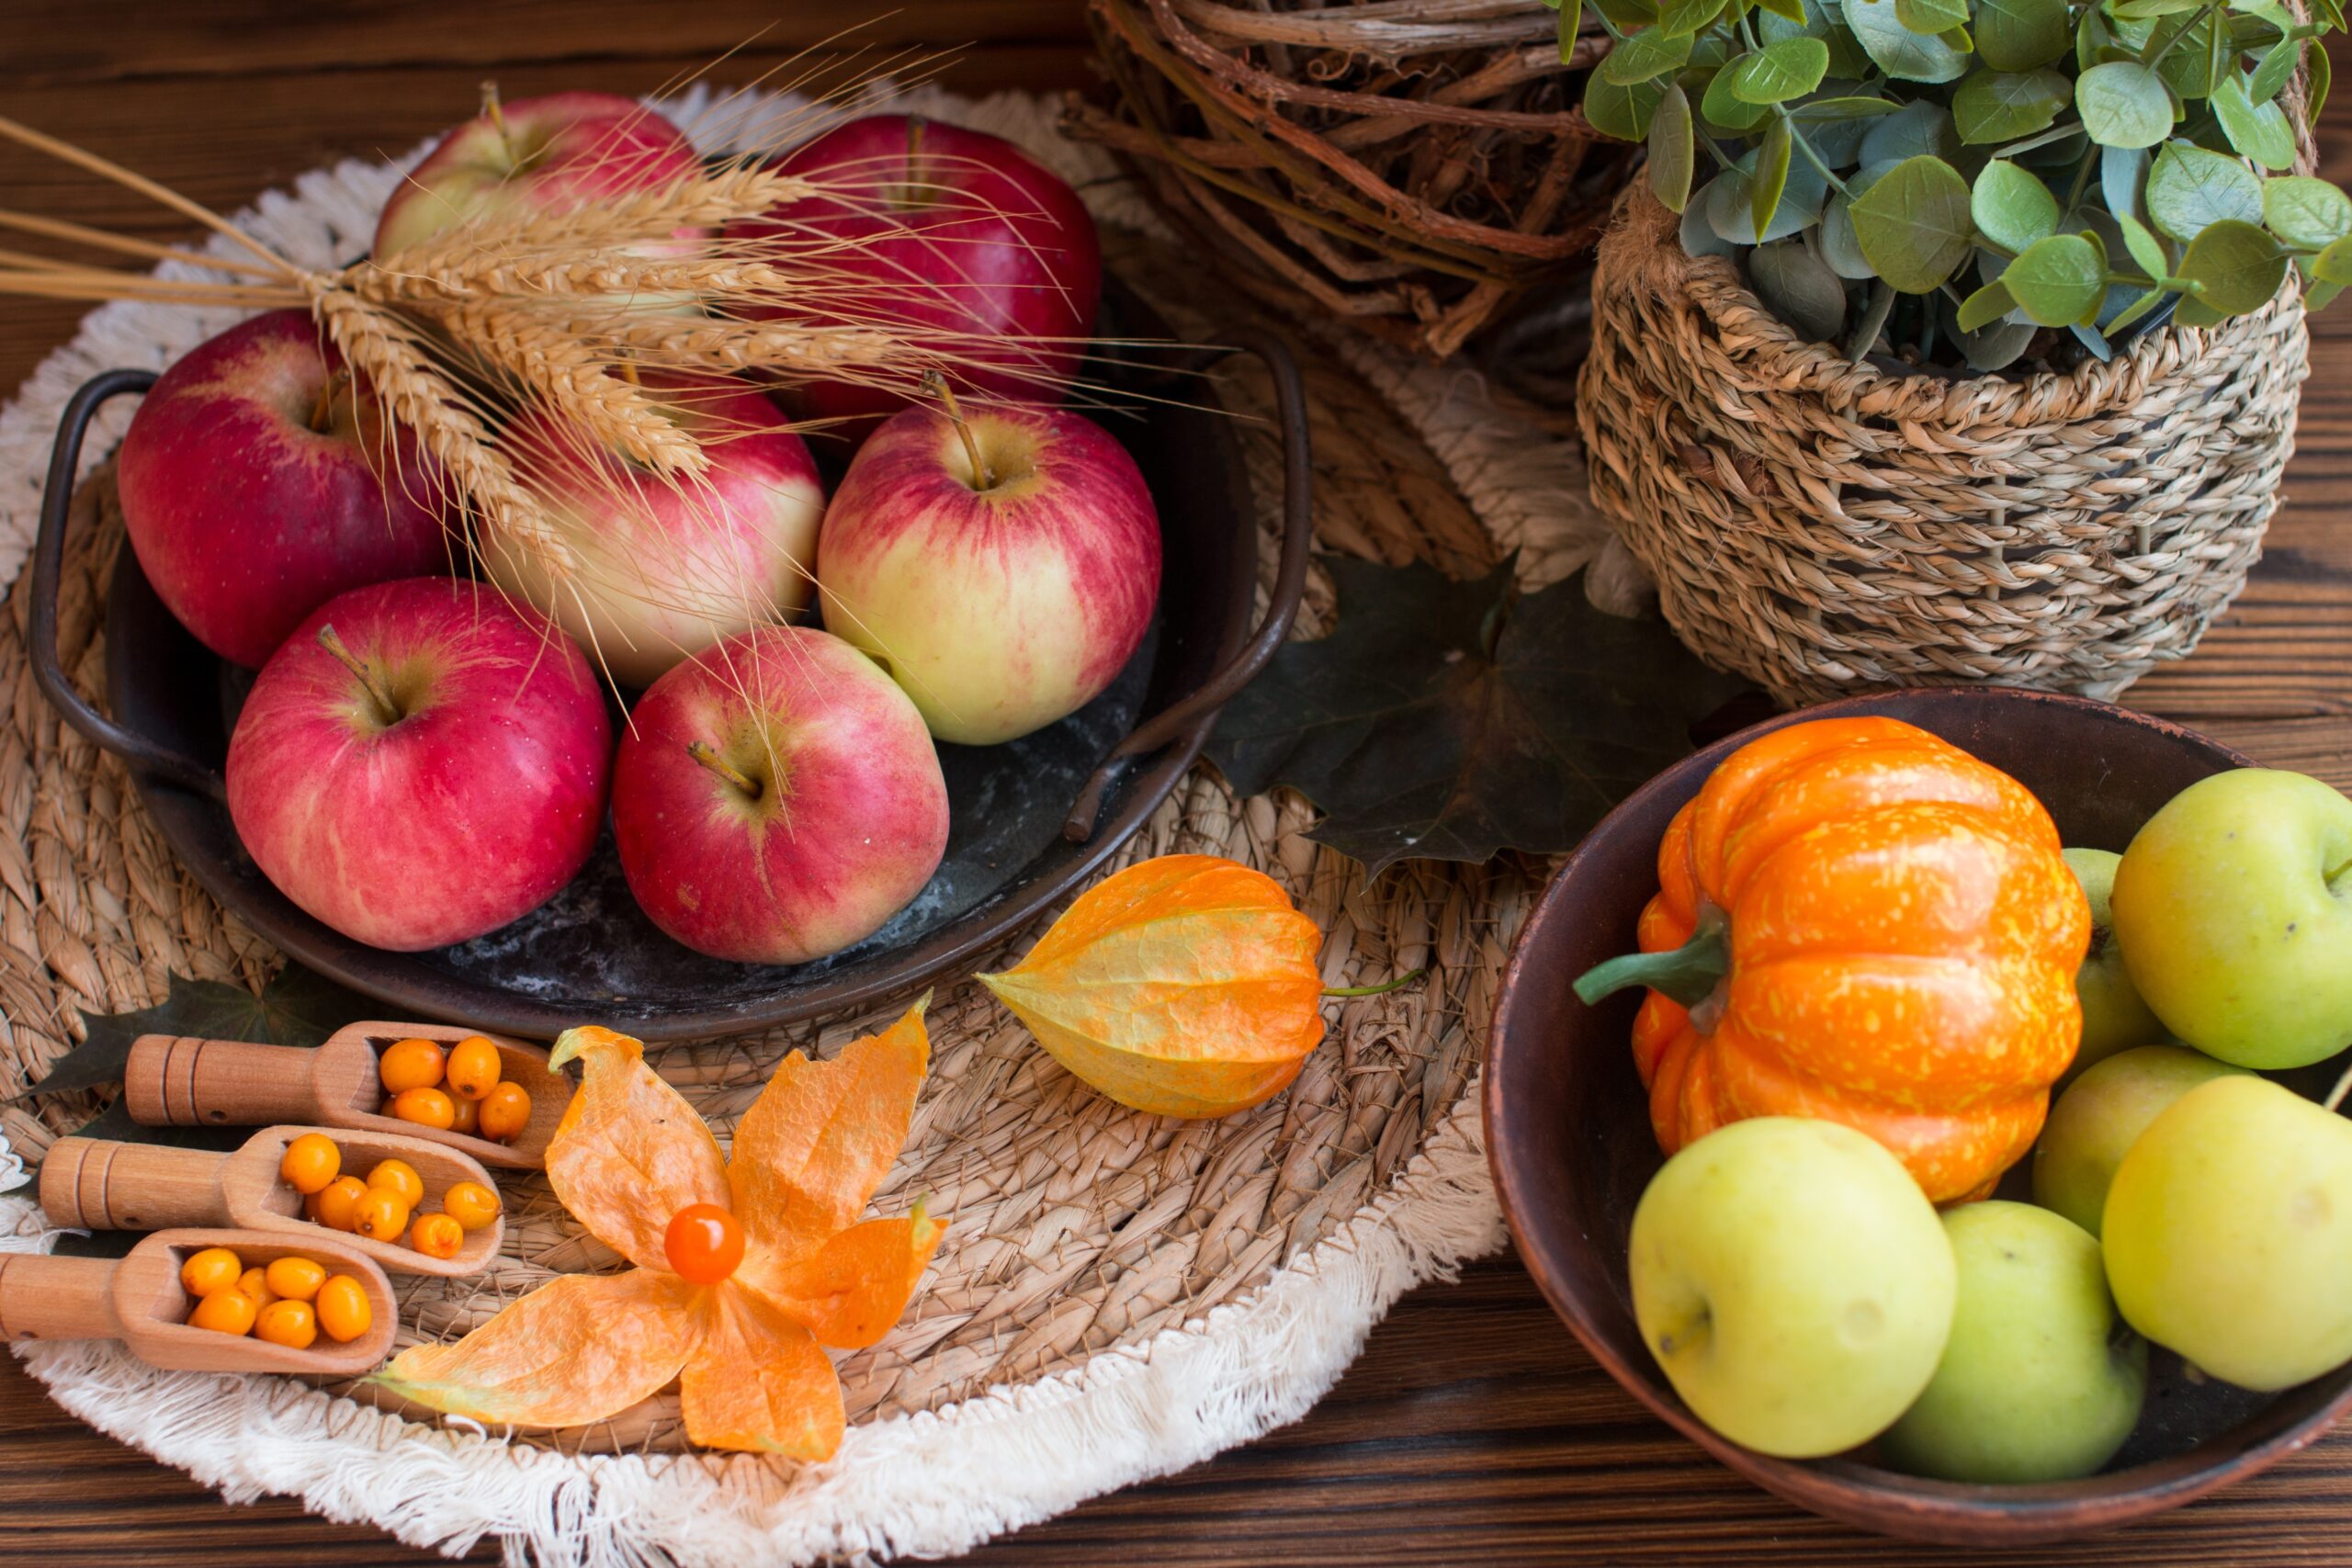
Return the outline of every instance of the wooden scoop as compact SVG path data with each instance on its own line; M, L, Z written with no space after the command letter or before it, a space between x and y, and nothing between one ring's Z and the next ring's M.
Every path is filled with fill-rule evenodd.
M333 1230L301 1216L302 1196L278 1175L284 1150L297 1137L318 1129L291 1125L266 1128L232 1154L70 1136L57 1139L42 1160L39 1200L51 1224L87 1229L139 1230L181 1226L232 1226L301 1239L322 1234L373 1258L392 1273L456 1276L478 1272L497 1254L503 1235L503 1215L468 1235L457 1255L435 1259L401 1241L386 1241ZM466 1180L496 1187L479 1163L441 1145L413 1136L335 1130L345 1174L362 1177L380 1160L398 1158L413 1166L423 1181L425 1196L416 1213L438 1211L448 1187Z
M424 1038L447 1046L481 1032L459 1026L362 1021L338 1031L315 1050L185 1037L142 1035L134 1042L125 1072L126 1102L134 1120L143 1125L244 1125L307 1123L425 1140L460 1152L487 1167L526 1169L543 1168L546 1147L571 1100L572 1083L548 1067L545 1049L503 1037L485 1034L500 1052L503 1080L519 1084L532 1099L529 1124L509 1145L424 1126L381 1114L385 1100L378 1066L380 1053L402 1038Z
M375 1368L390 1348L398 1323L397 1305L383 1270L340 1238L299 1240L278 1234L225 1229L162 1230L144 1238L121 1260L34 1254L0 1254L0 1337L9 1341L118 1338L147 1363L168 1371L257 1371L339 1378L356 1376ZM345 1345L323 1333L305 1350L191 1325L185 1322L196 1302L180 1282L180 1268L190 1255L210 1246L230 1247L251 1268L290 1255L303 1256L359 1280L371 1306L371 1327L358 1338Z

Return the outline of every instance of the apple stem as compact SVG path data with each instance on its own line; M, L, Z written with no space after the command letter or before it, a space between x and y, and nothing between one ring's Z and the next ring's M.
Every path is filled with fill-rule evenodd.
M2352 1092L2352 1068L2348 1068L2336 1081L2323 1103L2324 1109L2332 1112L2336 1111L2343 1103L2348 1092Z
M346 367L332 372L322 385L313 404L308 423L308 428L314 433L323 434L329 429L334 402L351 381L351 373Z
M1425 968L1418 967L1407 973L1382 983L1352 987L1326 987L1321 994L1325 997L1334 998L1351 998L1381 996L1401 989L1424 977L1427 972Z
M924 382L925 388L941 400L944 412L963 444L974 473L974 489L984 491L992 489L998 481L992 470L984 460L978 445L961 412L958 402L944 374L934 368L925 374Z
M396 723L404 716L390 691L372 669L352 651L330 624L322 626L316 637L318 643L348 669L379 707L385 723Z
M921 152L927 126L924 117L910 114L908 118L906 146L906 177L895 204L901 207L916 207L923 204L920 165Z
M1619 990L1636 986L1648 987L1690 1009L1704 1001L1730 971L1729 921L1720 909L1710 908L1702 915L1692 937L1678 950L1624 954L1592 967L1574 983L1573 989L1586 1004L1592 1005Z
M491 120L501 140L509 163L514 161L514 150L508 126L503 115L500 93L496 80L485 80L481 85L483 115Z
M699 763L725 779L754 800L763 793L760 783L729 763L706 741L697 739L689 742L686 748L690 756Z

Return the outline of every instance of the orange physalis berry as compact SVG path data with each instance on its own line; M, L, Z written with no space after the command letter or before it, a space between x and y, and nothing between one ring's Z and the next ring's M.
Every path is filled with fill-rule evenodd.
M187 1321L193 1326L237 1336L247 1334L254 1326L259 1310L254 1299L233 1288L217 1291L199 1301Z
M264 1308L279 1298L279 1293L272 1290L267 1282L266 1270L258 1265L245 1269L237 1281L235 1289L254 1299L258 1307Z
M235 1289L245 1268L236 1252L224 1247L207 1247L195 1252L186 1259L180 1271L181 1282L190 1294L201 1298Z
M368 1172L366 1182L369 1189L384 1189L397 1192L413 1210L424 1201L424 1189L420 1174L407 1162L393 1158L381 1161Z
M745 1244L742 1229L729 1211L711 1203L695 1203L679 1210L668 1224L664 1238L665 1256L673 1272L695 1284L717 1284L732 1275L743 1258Z
M280 1176L299 1191L306 1195L319 1192L336 1178L340 1170L340 1150L334 1141L323 1134L311 1133L298 1136L287 1145L280 1162Z
M379 1077L388 1095L397 1096L409 1089L434 1087L441 1082L445 1069L445 1056L441 1046L431 1040L411 1038L401 1040L386 1049L379 1058Z
M368 1190L357 1177L339 1177L316 1195L317 1221L334 1229L347 1232L353 1230L357 1205Z
M415 1250L435 1259L453 1258L463 1246L465 1232L458 1221L445 1212L417 1215L411 1229L408 1244Z
M273 1260L267 1268L267 1282L277 1297L300 1302L308 1302L314 1298L326 1276L324 1268L312 1259L298 1256L288 1256Z
M495 1044L482 1036L471 1036L458 1043L449 1052L446 1071L447 1089L462 1100L480 1100L501 1080L501 1059Z
M454 1114L450 1130L469 1136L479 1136L480 1101L455 1096L452 1100Z
M443 1196L444 1211L468 1233L484 1228L496 1220L501 1212L501 1200L496 1192L481 1183L463 1181L452 1185Z
M367 1334L372 1323L372 1309L363 1285L350 1275L335 1275L323 1281L315 1303L318 1325L334 1339L346 1343Z
M297 1349L307 1349L315 1340L318 1329L314 1308L310 1303L294 1300L280 1300L262 1308L254 1331L256 1337L268 1342Z
M355 1209L353 1228L359 1235L389 1243L397 1240L409 1224L410 1208L398 1192L386 1189L369 1189Z
M450 1096L439 1088L418 1087L402 1090L395 1095L389 1109L390 1115L398 1119L439 1130L450 1129L455 1120L455 1105Z
M503 1082L493 1087L480 1103L480 1133L483 1138L503 1143L511 1141L527 1127L532 1109L529 1094L517 1084Z

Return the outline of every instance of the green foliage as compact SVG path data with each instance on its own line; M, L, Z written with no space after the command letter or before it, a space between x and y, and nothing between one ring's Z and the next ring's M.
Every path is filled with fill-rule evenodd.
M1686 250L1736 259L1758 298L1803 336L1871 353L1998 369L2057 332L2101 356L2151 321L2209 324L2263 308L2292 275L2315 310L2352 283L2352 198L2332 183L2292 174L2299 141L2286 88L2302 72L2301 100L2315 116L2330 85L2324 34L2344 27L2342 0L2312 0L2309 19L2276 0L1592 0L1615 45L1586 86L1585 114L1603 132L1648 142L1651 190L1681 218Z

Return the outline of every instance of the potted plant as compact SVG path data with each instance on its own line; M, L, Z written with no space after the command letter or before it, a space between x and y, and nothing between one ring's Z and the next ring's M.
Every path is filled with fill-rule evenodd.
M1594 498L1657 581L1666 615L1700 653L1795 702L1864 685L1984 680L2112 694L2158 660L2185 653L2242 585L2277 500L2307 356L2303 317L2352 278L2352 198L2312 175L2309 125L2327 90L2324 32L2343 24L2337 0L2318 0L2319 20L2255 0L1594 0L1615 45L1589 85L1584 111L1600 130L1648 142L1648 180L1622 198L1595 276L1594 344L1578 388Z

